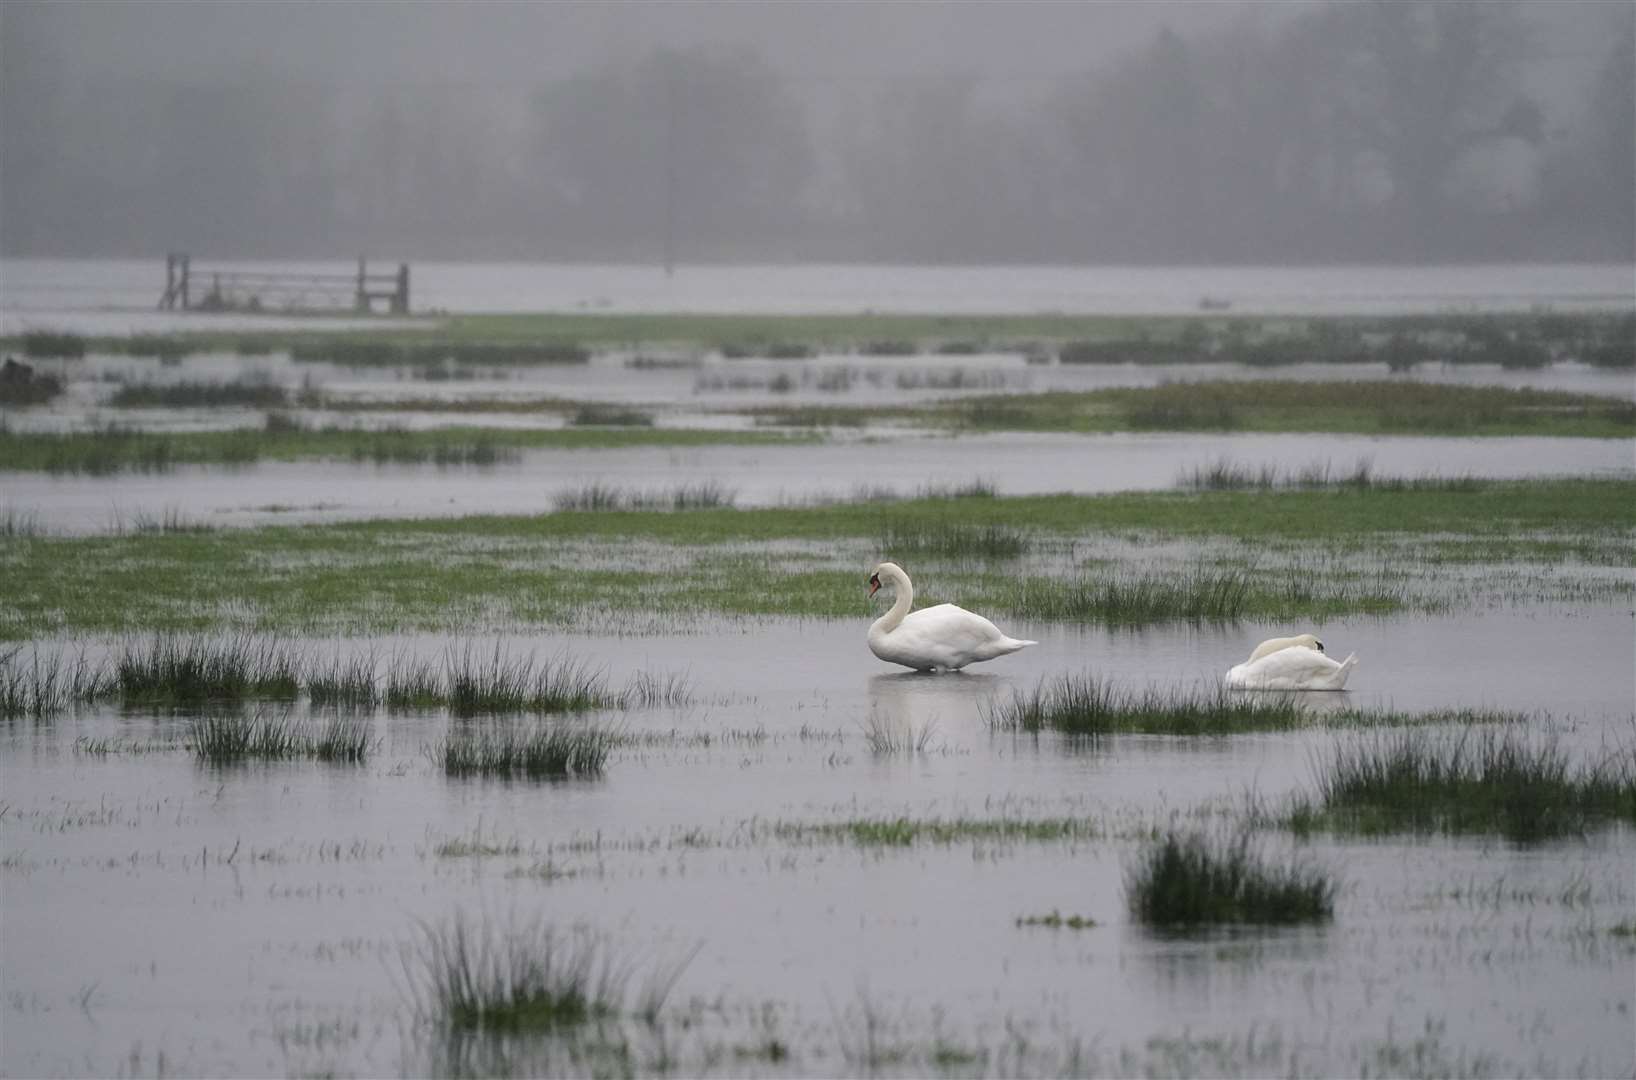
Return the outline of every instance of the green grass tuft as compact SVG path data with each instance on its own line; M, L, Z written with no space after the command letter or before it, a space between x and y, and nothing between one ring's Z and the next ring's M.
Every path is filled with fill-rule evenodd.
M613 962L603 941L582 934L566 935L537 923L500 932L462 917L423 929L414 974L422 1006L433 1022L452 1032L500 1034L539 1033L569 1028L620 1012L626 976L622 966Z
M1159 928L1181 928L1220 924L1288 924L1328 920L1332 915L1336 884L1328 872L1300 861L1278 865L1270 862L1251 849L1248 831L1229 842L1214 841L1201 834L1183 835L1173 831L1147 844L1125 877L1125 888L1131 912L1142 923Z
M191 749L200 762L213 765L231 765L253 760L280 760L306 758L335 763L363 764L372 746L367 721L356 717L334 717L315 732L285 715L275 716L268 712L258 712L250 716L216 713L197 715L190 719Z
M448 776L488 776L504 778L559 779L600 776L617 737L615 732L604 726L587 723L574 724L537 722L522 726L494 725L456 731L432 752L434 760Z
M1464 731L1456 735L1409 731L1349 742L1335 748L1319 773L1316 798L1296 798L1284 820L1299 833L1323 828L1362 833L1495 833L1520 844L1582 834L1599 824L1616 821L1636 824L1636 750L1619 749L1594 766L1572 766L1566 753L1553 742L1538 742L1517 731Z
M283 388L274 384L260 381L202 382L181 381L172 383L127 383L120 386L107 402L110 406L123 408L144 407L219 407L282 408L289 404L289 396Z
M471 645L448 652L446 664L447 703L453 716L459 717L518 712L547 713L588 710L617 704L606 688L606 676L565 655L537 663L531 656L510 657L498 643L488 658L479 658Z
M215 641L203 638L160 635L144 646L127 646L115 665L114 679L119 695L129 704L167 705L241 701L247 698L295 698L300 683L299 660L293 649L276 639L256 639L244 634Z

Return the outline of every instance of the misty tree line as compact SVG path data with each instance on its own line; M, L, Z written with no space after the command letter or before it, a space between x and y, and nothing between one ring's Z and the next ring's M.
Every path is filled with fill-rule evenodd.
M361 250L393 257L658 260L670 246L679 260L762 259L1099 262L1636 257L1636 60L1629 31L1608 35L1586 98L1549 121L1522 76L1540 46L1510 8L1466 3L1379 3L1319 7L1269 29L1249 22L1191 41L1168 31L1116 66L1076 78L889 77L856 84L786 75L745 50L662 51L630 64L527 86L180 85L154 81L64 86L46 65L10 64L0 75L0 244L8 254L150 254L178 248L204 255L340 258Z

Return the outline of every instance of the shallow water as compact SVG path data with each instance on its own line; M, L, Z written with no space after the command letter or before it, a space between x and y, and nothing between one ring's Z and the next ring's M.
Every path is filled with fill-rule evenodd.
M1629 266L1611 264L1253 267L1082 267L1046 266L950 267L861 265L683 266L670 275L654 266L414 262L412 266L415 311L504 312L571 311L598 312L841 313L863 312L1195 314L1204 299L1228 303L1230 314L1366 314L1628 307L1635 301ZM0 334L43 325L89 333L157 332L182 325L249 327L245 316L177 315L153 311L165 284L159 261L0 259ZM233 263L231 268L250 271L351 272L351 264Z
M0 502L12 510L35 515L42 529L71 533L105 531L119 519L177 511L187 519L228 526L376 518L538 513L551 510L554 495L595 482L652 493L712 480L735 493L737 505L751 507L850 497L860 490L888 488L906 496L927 485L957 487L982 478L1004 495L1068 492L1084 494L1170 487L1181 473L1225 458L1252 467L1271 465L1283 472L1326 461L1342 473L1367 460L1377 476L1535 477L1567 474L1624 475L1636 468L1636 447L1628 440L1557 438L1458 439L1398 436L1131 434L1088 436L1014 433L957 437L903 436L845 438L822 444L691 447L525 452L518 463L487 467L381 466L323 462L265 463L243 468L184 467L162 474L126 473L103 477L0 472Z
M1332 926L1170 938L1140 929L1125 914L1119 881L1143 824L1303 787L1330 736L1321 732L1198 739L1127 736L1089 745L989 732L983 703L1059 672L1088 670L1129 685L1208 683L1275 627L1163 628L1137 633L1017 624L1041 645L959 676L900 675L866 654L863 604L857 622L726 622L719 636L512 639L509 647L548 657L565 645L621 683L636 670L688 672L697 704L620 714L627 731L713 733L714 740L618 750L601 781L543 784L448 780L421 753L448 728L443 715L375 715L381 750L363 769L292 764L221 770L198 768L183 751L99 757L74 752L79 735L176 740L180 717L107 711L0 729L6 1013L0 1072L10 1075L160 1071L223 1074L420 1072L441 1067L442 1048L411 1017L412 947L421 926L463 910L502 926L538 917L607 934L640 973L698 947L669 1002L696 1025L672 1032L682 1071L854 1074L865 1010L880 1018L883 1038L922 1053L880 1071L922 1074L937 1039L997 1052L1020 1030L1030 1046L1022 1071L1056 1071L1077 1041L1090 1073L1154 1068L1150 1039L1273 1040L1309 1074L1360 1073L1384 1044L1450 1061L1484 1055L1528 1073L1628 1074L1636 952L1606 929L1636 912L1629 872L1636 836L1625 830L1522 850L1491 840L1318 841L1307 851L1345 880ZM1412 709L1485 704L1549 712L1576 756L1632 742L1634 624L1628 609L1601 608L1334 622L1323 628L1330 650L1362 655L1351 690L1324 700ZM1112 835L1057 843L972 841L888 849L768 835L771 822L814 824L902 814L915 818L1089 816ZM869 720L936 725L929 754L872 756L861 734ZM729 1048L753 1043L764 1008L791 1054L781 1065L736 1058ZM522 854L440 859L436 843L477 833L492 842L518 840ZM1016 918L1057 910L1097 920L1085 931L1016 927ZM369 642L379 650L441 656L441 638ZM523 1052L539 1071L572 1072L546 1039ZM1241 1045L1232 1072L1266 1073ZM549 862L556 877L514 876Z

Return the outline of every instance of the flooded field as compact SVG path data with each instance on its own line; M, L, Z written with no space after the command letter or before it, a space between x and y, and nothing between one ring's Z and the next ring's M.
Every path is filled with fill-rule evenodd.
M861 493L910 495L925 487L956 487L979 480L1003 494L1096 493L1173 487L1185 472L1224 459L1250 466L1300 467L1326 463L1343 472L1364 461L1385 475L1514 478L1577 474L1619 476L1636 471L1636 451L1627 440L1523 438L1503 440L1359 436L1150 434L1089 437L1022 433L947 437L862 433L820 445L719 446L524 452L515 463L487 467L266 462L242 468L180 467L165 473L128 473L104 477L17 473L6 476L4 506L53 532L90 533L112 529L122 520L173 514L208 527L392 517L428 517L549 512L561 495L595 484L654 493L702 483L715 484L738 505L752 507L852 498Z
M571 650L621 685L644 670L686 674L686 703L619 710L613 720L623 740L597 779L540 783L444 777L429 750L471 720L381 707L362 714L375 745L365 765L195 763L187 711L94 709L3 729L6 1073L363 1074L460 1070L778 1073L1152 1073L1621 1074L1631 1063L1632 837L1627 826L1543 845L1514 845L1488 837L1293 842L1275 829L1258 841L1272 852L1299 850L1341 881L1332 922L1308 928L1154 933L1126 913L1122 878L1148 830L1178 822L1228 830L1248 797L1273 801L1310 786L1326 746L1353 736L1312 731L1231 737L1125 736L1094 740L997 732L984 722L989 704L1063 671L1092 671L1123 683L1209 684L1274 627L1158 628L1135 633L1017 623L1040 646L964 675L896 674L866 654L863 611L854 621L720 623L701 634L631 638L513 636L506 647L541 657ZM1408 711L1493 704L1527 713L1530 736L1557 738L1583 760L1632 743L1629 605L1440 618L1339 620L1324 627L1331 648L1364 658L1344 705ZM441 1034L417 1011L427 930L458 916L515 936L537 919L591 933L630 980L628 994L675 976L655 1019L611 1018L556 1035L488 1039ZM446 638L300 642L314 652L347 651L441 658ZM900 820L929 827L922 839L871 843L857 823ZM872 731L931 732L920 749L871 749ZM1076 823L1054 839L995 829L1044 820ZM1059 911L1090 926L1027 925Z
M1628 1075L1636 1064L1636 810L1636 481L1629 367L1582 363L1073 363L1020 348L875 356L853 346L727 359L735 345L606 346L539 362L409 364L379 321L346 364L263 343L133 358L105 342L78 359L37 359L56 394L5 409L0 478L0 904L1 1075ZM958 673L913 673L870 655L869 568L888 558L913 571L918 606L958 602L1035 645ZM1343 692L1227 692L1220 682L1262 639L1306 631L1357 664ZM1256 285L1264 310L1367 310L1387 295L1341 275L1306 295L1275 274ZM1169 311L1210 282L1162 279L1170 293L1120 303ZM1026 309L1069 282L1045 274L999 305ZM1600 277L1567 275L1560 303L1596 305ZM1472 272L1464 287L1504 309L1506 279ZM614 273L609 306L662 306ZM1205 876L1177 888L1159 876L1180 866Z

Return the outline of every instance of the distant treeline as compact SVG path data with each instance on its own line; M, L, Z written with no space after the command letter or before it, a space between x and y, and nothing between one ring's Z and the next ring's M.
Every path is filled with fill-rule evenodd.
M19 46L0 70L0 250L11 255L148 254L173 249L270 257L385 251L414 257L638 260L833 260L943 262L1214 262L1636 259L1636 6L1589 5L1542 16L1605 22L1590 53L1564 58L1548 53L1522 5L1421 2L1323 5L1189 39L1167 30L1118 64L1075 77L908 76L856 82L782 72L747 50L657 51L644 60L532 85L191 85L166 81L68 82L46 54ZM1552 65L1574 64L1578 100L1538 97L1536 74Z

